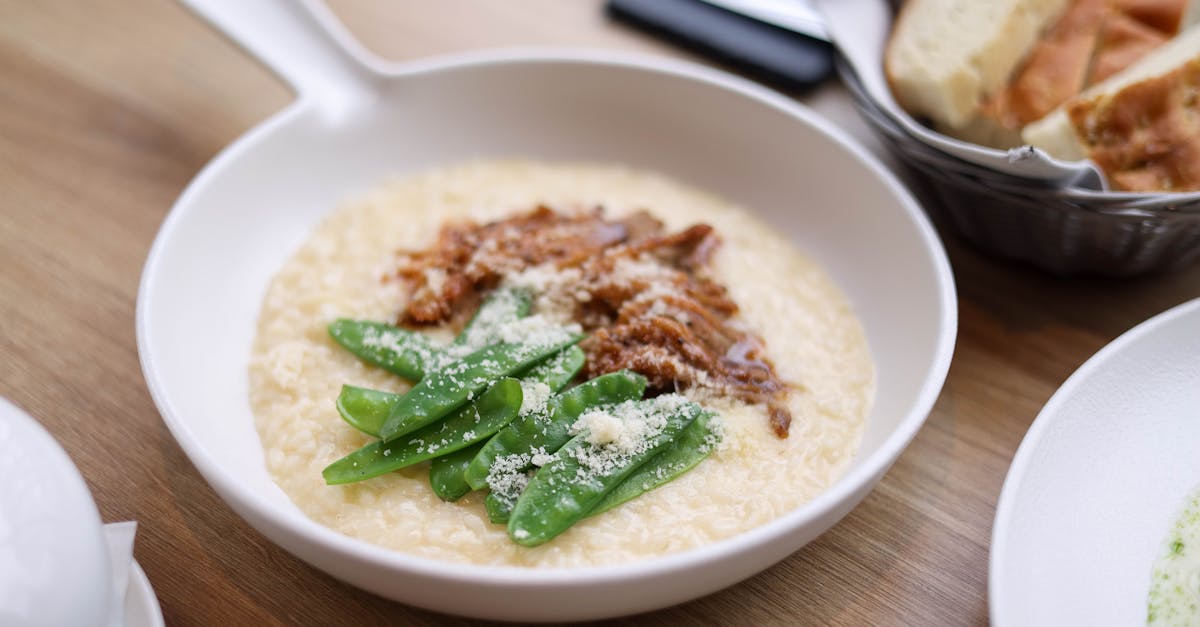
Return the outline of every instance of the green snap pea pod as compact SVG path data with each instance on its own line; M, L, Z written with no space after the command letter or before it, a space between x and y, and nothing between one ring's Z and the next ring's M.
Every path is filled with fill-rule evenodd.
M509 516L512 515L512 508L517 502L516 498L509 495L500 495L499 492L487 492L487 496L484 499L484 507L487 511L487 519L498 525L505 525L509 520Z
M551 540L582 518L596 506L608 491L612 490L642 464L668 447L684 428L705 411L694 403L683 402L672 406L661 405L663 397L651 400L621 404L614 412L628 404L646 412L659 412L665 423L637 446L627 452L612 445L596 445L588 441L589 433L585 431L574 437L556 453L551 461L540 469L529 482L514 507L508 523L508 534L513 541L524 546L536 546Z
M527 316L531 310L532 296L527 290L515 288L498 288L482 303L473 317L454 340L455 345L480 347L499 342L500 329L511 322Z
M460 345L469 344L473 337L478 340L496 335L496 329L504 324L528 315L531 305L531 296L523 290L504 288L493 293L480 307L473 318L456 338L453 344ZM402 395L353 386L345 385L337 399L338 412L347 423L365 433L377 437L382 424L387 417L391 407ZM349 338L348 330L355 326L361 330L370 326L383 327L382 333L390 333L394 329L406 335L408 331L374 323L340 320L330 327L332 334L336 328L336 337ZM531 370L541 374L538 380L551 377L554 371L549 368L554 360L549 360ZM576 347L571 348L579 353L582 366L582 351ZM572 378L578 369L567 376ZM559 368L567 368L565 364Z
M498 342L499 330L515 320L528 316L532 303L532 295L526 290L514 288L499 288L486 298L469 321L453 341L454 346L475 346L479 348ZM343 418L361 430L377 437L379 428L389 412L391 404L400 397L396 394L384 409L383 416L375 422L376 412L372 411L369 417L373 421L364 425L356 424L346 413L342 413ZM434 469L438 469L439 473L447 471L442 469L448 462L431 465L431 481L434 477ZM379 405L374 402L363 410L377 410ZM361 426L373 425L374 431L367 431ZM382 399L372 398L371 401L382 402ZM341 398L339 398L339 411L341 406ZM540 364L535 369L544 367Z
M570 429L580 415L591 407L615 404L641 398L647 383L644 377L634 372L623 370L592 379L552 398L547 404L547 411L531 416L520 416L487 443L465 473L468 483L473 486L481 484L491 489L484 503L492 523L502 524L506 522L527 481L527 472L533 472L535 455L547 455L555 452L571 439Z
M366 434L377 437L380 426L389 414L392 406L402 397L398 394L348 385L344 385L336 403L337 409L344 421ZM556 392L566 385L582 367L585 358L582 350L575 345L528 370L521 378L527 381L543 382ZM458 471L458 478L451 481L467 486L461 474L483 443L463 450L471 453L467 456L463 453L455 453L465 457ZM431 481L436 473L445 473L443 483L450 481L452 471L447 467L448 461L440 462L438 457L431 468Z
M456 501L472 490L465 480L464 473L466 467L485 442L481 441L470 446L433 459L430 468L430 483L435 494L444 501Z
M476 343L481 347L492 342L486 340L498 335L498 329L505 324L528 315L533 297L526 291L510 288L501 288L486 299L464 329L454 340L455 346ZM348 424L371 436L378 437L380 428L400 395L353 386L345 385L337 400L337 411ZM396 353L382 354L378 345L392 345L396 342L372 340L369 348L363 345L363 336L376 332L375 338L383 338L388 334L399 334L400 342L418 342L424 340L424 335L418 340L405 330L377 323L361 322L342 319L330 325L330 332L339 342L356 346L356 354L363 353L369 357L368 361L377 365L388 363L387 359L396 357ZM543 375L538 379L550 377L552 372L549 368L551 360L533 368ZM582 366L582 351L576 347L571 347L579 353ZM438 351L430 344L423 349ZM573 377L576 372L571 372L568 378Z
M472 490L465 477L466 468L485 444L481 442L470 447L443 457L435 458L432 463L430 476L434 491L445 500L456 500ZM575 345L528 370L521 378L523 382L536 382L545 384L553 393L559 391L571 381L584 364L585 356L582 350ZM492 522L503 522L507 520L507 513L512 503L502 507L505 519L497 521L491 511L497 507L492 503L495 499L489 495L487 506Z
M490 521L495 524L506 524L510 517L513 509L520 495L519 491L514 490L516 494L497 492L489 492L485 498L485 509ZM532 474L534 469L532 467L525 472ZM519 490L523 490L522 486Z
M337 410L345 422L366 434L375 437L379 437L379 429L389 414L393 406L403 395L344 384L336 402ZM583 351L577 346L572 346L528 370L521 378L528 381L537 381L545 383L555 392L568 384L583 366L585 359Z
M423 334L377 322L346 319L338 319L329 325L328 332L335 341L366 363L377 366L412 381L418 381L424 376L429 365L437 363L444 351Z
M485 498L485 510L490 521L495 524L506 524L510 517L513 504L493 493L489 493Z
M391 442L402 436L413 432L439 420L467 402L498 379L521 372L579 341L582 336L565 332L552 340L517 344L504 343L488 346L427 375L395 404L379 431L383 442Z
M522 400L522 390L519 380L504 378L496 382L472 404L463 407L441 422L430 425L392 443L373 442L331 464L321 472L328 485L343 484L371 478L462 449L487 438L512 420L518 413Z
M571 382L584 365L586 357L582 349L577 346L571 346L566 349L557 353L544 361L532 367L520 376L521 380L545 383L552 391L557 392Z
M400 400L401 395L372 389L348 385L344 384L336 402L337 410L345 422L366 434L377 438L381 426L390 413L392 406Z
M648 381L641 375L625 369L594 378L550 398L545 412L520 417L495 435L484 447L467 468L466 480L475 489L487 488L489 472L499 458L517 455L530 455L536 448L546 453L553 453L570 439L569 429L576 419L589 407L641 398ZM532 464L527 460L524 468Z
M707 412L701 414L680 433L679 437L664 450L639 467L611 491L588 513L588 517L600 514L669 482L688 471L709 455L720 441L721 435L713 422L715 414Z
M483 446L485 442L480 442L471 446L432 460L430 470L430 481L435 494L447 501L455 501L473 490L464 477L466 468ZM564 351L533 367L522 376L522 381L545 383L553 393L562 390L582 367L585 359L583 351L577 346L572 346Z

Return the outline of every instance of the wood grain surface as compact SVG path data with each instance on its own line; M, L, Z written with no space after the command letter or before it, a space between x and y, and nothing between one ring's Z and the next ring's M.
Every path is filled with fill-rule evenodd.
M396 604L342 584L284 553L240 520L201 479L161 422L144 386L134 338L134 308L141 267L160 221L190 178L224 145L290 101L290 92L255 62L187 11L166 0L44 1L0 0L0 357L0 393L24 408L50 429L82 470L106 521L135 519L141 523L135 555L156 588L168 625L297 625L452 624L466 622ZM1098 349L1134 324L1200 294L1200 266L1175 274L1121 281L1056 279L1028 268L983 257L943 228L960 291L960 333L949 380L927 424L875 491L832 531L762 574L716 594L678 607L620 620L629 624L985 624L988 547L995 504L1011 457L1038 410L1069 374ZM396 60L477 48L521 44L580 45L691 57L604 19L598 0L453 0L434 3L335 0L330 5L370 50ZM837 85L801 98L877 148Z

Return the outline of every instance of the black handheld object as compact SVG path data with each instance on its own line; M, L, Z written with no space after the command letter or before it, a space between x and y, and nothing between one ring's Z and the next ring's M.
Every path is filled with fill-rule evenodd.
M786 89L804 89L814 86L829 76L833 69L833 48L828 43L697 0L608 0L606 6L609 16L637 27L672 39L684 46L715 57L765 81Z

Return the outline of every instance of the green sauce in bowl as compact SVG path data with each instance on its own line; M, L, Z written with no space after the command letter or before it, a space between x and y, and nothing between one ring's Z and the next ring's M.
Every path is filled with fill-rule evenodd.
M1163 551L1154 564L1148 600L1147 625L1200 625L1200 490L1196 490L1167 535Z

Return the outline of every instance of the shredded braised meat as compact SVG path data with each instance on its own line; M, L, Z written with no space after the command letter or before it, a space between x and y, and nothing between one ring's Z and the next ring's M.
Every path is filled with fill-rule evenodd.
M481 225L465 221L444 226L435 245L425 250L401 253L397 275L408 284L411 296L399 319L403 325L429 325L464 319L477 307L482 293L497 286L501 280L538 267L551 268L559 278L542 287L558 293L557 302L567 302L570 316L591 334L581 345L587 356L585 375L592 377L624 368L646 375L653 391L664 392L700 386L768 407L771 427L779 438L787 437L791 419L786 403L787 386L778 378L760 339L737 323L737 308L724 287L708 276L709 261L721 242L711 226L701 223L675 233L666 233L663 224L644 211L616 220L605 219L603 210L560 212L541 206L528 213Z

